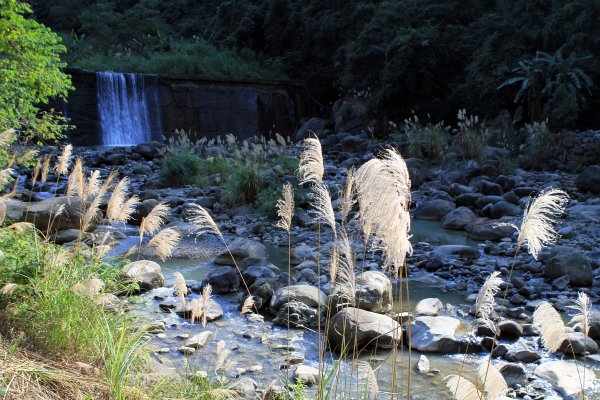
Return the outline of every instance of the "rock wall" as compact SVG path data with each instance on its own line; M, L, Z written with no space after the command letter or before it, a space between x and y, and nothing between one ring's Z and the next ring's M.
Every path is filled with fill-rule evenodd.
M163 136L168 137L176 130L183 129L191 133L193 137L212 137L232 133L241 138L250 137L254 135L268 135L271 131L287 135L293 134L298 126L298 121L312 114L309 97L304 83L296 81L285 81L213 79L184 76L159 75L157 78L160 102L160 117L162 132L153 132L153 137L159 139ZM67 103L57 102L53 107L64 112L76 127L71 133L71 141L77 145L97 145L101 143L101 135L96 88L96 76L95 72L69 69L75 89L69 96Z

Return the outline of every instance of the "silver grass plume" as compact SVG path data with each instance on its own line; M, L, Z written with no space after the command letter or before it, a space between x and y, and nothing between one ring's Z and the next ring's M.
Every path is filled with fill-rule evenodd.
M536 259L543 246L553 243L559 236L552 225L556 223L557 218L563 213L569 198L567 193L559 189L550 188L540 192L534 199L530 200L525 210L517 241L519 247L527 242L528 252Z
M195 227L198 234L200 234L206 231L211 232L218 236L222 240L224 241L223 235L218 227L208 212L201 206L197 204L192 204L189 213L189 220Z
M6 217L7 210L6 206L5 201L0 199L0 227L4 221Z
M347 284L350 292L344 295L348 297L346 300L352 304L354 303L355 283L355 275L354 254L347 234L345 229L341 229L338 237L335 243L337 250L337 254L338 259L337 264L337 270L335 274L335 281L333 276L331 280L335 283Z
M100 171L94 170L89 176L85 185L84 196L85 200L98 194L101 188Z
M325 183L317 183L312 186L311 199L312 212L315 216L316 220L324 223L329 226L332 230L335 238L337 235L335 216L328 188Z
M124 223L131 219L132 215L136 210L138 205L140 204L140 198L136 195L134 195L127 200L126 200L118 214L115 221L125 222Z
M450 375L445 378L447 387L451 393L454 400L482 400L483 396L473 383L465 378L458 375Z
M503 376L491 362L483 362L478 369L478 375L479 379L482 383L484 392L487 400L495 400L501 398L508 390L508 386Z
M207 318L208 312L210 308L210 301L212 293L212 287L209 283L203 288L202 293L203 310L202 321L202 326L205 327L207 322Z
M170 207L166 204L161 202L156 205L145 218L142 218L139 231L140 235L140 244L141 244L145 235L151 235L158 231L158 229L162 226L170 211Z
M324 167L321 144L317 138L305 138L303 145L304 149L300 156L298 172L301 184L309 183L322 183L324 172Z
M129 185L129 177L123 177L115 186L109 199L107 205L107 218L112 222L118 221L118 216L121 211L126 200L127 193Z
M81 158L77 158L74 163L73 168L69 176L67 188L67 195L72 196L76 196L83 201L84 193L84 179L83 164Z
M355 171L354 165L348 169L345 183L344 188L340 197L339 210L342 223L346 222L349 214L352 208L355 203L354 192L354 183L355 179L354 175Z
M70 165L73 148L71 144L67 144L63 149L62 154L58 157L57 162L54 169L58 175L67 175Z
M389 149L384 152L382 158L374 158L362 165L355 173L355 180L356 192L359 205L359 217L366 243L372 240L371 247L375 250L382 250L384 258L382 267L395 274L399 273L405 262L406 256L412 254L412 247L409 240L410 216L408 211L410 203L410 181L406 164L400 155L395 150Z
M494 309L495 301L495 296L498 292L503 281L499 276L501 272L495 271L487 278L480 290L476 300L475 309L475 313L476 317L480 317L485 325L489 327L494 333L498 334L496 326L491 319L491 315Z
M537 307L533 315L533 324L538 327L540 331L544 347L551 353L557 352L563 342L567 339L566 328L560 315L550 303L544 301Z
M20 286L14 283L6 283L0 290L0 295L7 297L11 297L18 288Z
M111 172L106 179L100 188L98 192L88 207L82 218L81 224L80 228L81 232L85 232L89 230L100 209L100 205L105 196L109 189L112 185L117 173Z
M11 181L12 177L13 169L9 167L1 170L0 171L0 189L5 186Z
M170 257L171 257L173 249L177 246L181 238L181 234L176 229L172 228L164 228L149 241L148 245L155 248L155 255L163 261Z
M242 315L249 313L251 313L255 303L253 298L252 296L248 296L243 303L240 313Z
M3 147L7 147L14 141L15 137L15 130L13 129L8 129L1 132L0 133L0 148Z
M32 174L32 181L31 186L32 190L33 190L37 181L38 180L41 168L41 164L39 159L38 159L35 166L34 166Z
M10 229L12 229L17 232L20 233L27 230L34 230L36 226L32 223L28 222L18 222L12 224L7 227Z
M175 294L177 295L182 308L185 308L185 304L186 304L185 298L187 295L187 287L184 276L179 272L174 273L175 279L175 283L173 287Z
M361 388L361 392L366 392L366 399L377 399L379 391L379 387L375 373L369 362L363 361L358 361L357 369L358 375L358 382L364 384L366 391Z
M43 160L42 164L40 180L42 182L46 182L50 166L51 159L50 155L46 155Z
M294 192L291 184L289 183L285 183L282 189L282 198L278 199L276 206L279 220L276 226L281 228L285 230L288 234L291 232L291 228L292 220L294 212Z
M574 305L566 306L576 312L572 317L569 323L574 329L579 328L583 332L585 336L588 336L590 325L591 313L592 305L590 300L586 293L579 291L577 300L574 300Z

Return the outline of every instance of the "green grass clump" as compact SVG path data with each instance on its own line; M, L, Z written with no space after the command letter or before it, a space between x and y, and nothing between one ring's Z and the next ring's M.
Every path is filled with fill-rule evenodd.
M224 184L224 188L222 198L225 203L232 206L243 204L249 204L254 202L264 185L261 169L256 164L250 165L241 163L234 166L230 175Z
M194 154L185 151L177 154L169 154L164 157L161 166L161 183L165 186L174 187L187 185L196 183L199 177L204 173L201 160Z

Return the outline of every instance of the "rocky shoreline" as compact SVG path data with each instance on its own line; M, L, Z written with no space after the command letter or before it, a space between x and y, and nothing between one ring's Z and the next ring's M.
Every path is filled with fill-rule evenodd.
M579 174L564 172L534 172L517 170L510 174L499 173L502 150L490 148L485 162L458 161L447 167L429 167L420 159L406 159L413 184L412 220L439 221L440 228L463 232L470 244L441 244L432 239L413 243L413 254L408 259L409 277L426 273L454 291L464 293L465 305L452 305L435 298L420 299L409 314L393 303L393 292L401 283L380 271L381 257L357 246L356 298L361 299L355 308L345 308L331 318L328 339L333 349L349 343L386 350L401 341L421 353L457 355L468 353L483 355L493 349L492 357L503 362L500 369L511 388L511 397L530 399L551 398L553 392L567 397L576 395L580 387L573 363L552 357L539 345L539 333L532 324L531 314L542 300L549 301L558 311L566 311L581 290L587 294L593 304L600 304L600 197L600 166L588 166ZM298 204L291 234L291 274L287 275L287 265L273 265L265 246L277 246L287 254L287 235L247 204L230 210L221 201L221 189L215 185L206 187L160 188L160 143L148 143L129 148L75 148L89 169L98 169L104 177L112 168L130 179L131 187L143 199L128 227L113 227L98 212L93 231L84 235L88 245L110 244L113 248L134 235L136 225L161 201L173 209L166 226L176 228L188 237L174 251L173 259L209 260L212 269L202 282L187 281L191 297L199 296L204 286L210 283L215 294L206 330L194 336L173 338L168 323L181 324L190 313L180 307L172 290L166 287L159 263L145 259L125 266L123 278L139 280L141 288L151 293L151 309L180 316L176 323L169 317L153 319L151 332L170 345L156 349L157 355L177 352L189 356L205 346L211 335L211 324L230 317L245 299L247 285L259 314L244 315L246 338L259 340L277 325L311 331L322 322L331 291L327 266L331 251L332 234L323 228L320 245L308 204ZM45 232L50 223L53 240L66 246L77 240L81 216L76 198L64 197L67 180L54 178L31 187L31 170L22 168L16 197L6 201L8 222L30 221ZM562 188L572 196L558 231L561 236L556 246L544 250L536 261L523 251L516 254L516 230L529 197L548 187ZM322 141L325 152L325 182L330 189L335 207L349 167L362 164L376 154L381 145L371 145L362 135L330 134ZM500 271L505 283L494 314L499 336L474 318L472 306L483 282L494 271ZM218 241L205 238L195 243L188 220L189 205L195 203L209 210L227 239L236 264ZM600 311L593 311L589 338L576 331L568 334L574 354L586 360L588 368L599 371ZM279 336L269 347L279 349L279 368L293 368L295 377L307 382L315 382L314 356L288 351L287 338ZM236 389L250 397L260 386L246 375L263 370L260 364L244 366L233 374ZM102 298L101 303L114 306L128 299ZM60 219L51 222L52 213L62 206L66 208ZM586 387L599 389L590 370ZM354 335L339 336L343 326ZM150 253L141 248L140 256L147 259ZM295 176L285 176L285 181L298 182Z

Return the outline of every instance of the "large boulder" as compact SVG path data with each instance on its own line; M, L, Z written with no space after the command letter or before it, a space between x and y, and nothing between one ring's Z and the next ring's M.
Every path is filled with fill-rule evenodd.
M565 246L558 246L551 251L544 267L544 273L547 278L554 279L567 275L570 279L570 283L576 286L590 286L593 281L592 267L589 260L582 254L574 248Z
M506 201L501 201L492 205L490 209L490 216L495 219L498 219L504 216L517 216L523 213L522 209L518 206L510 203Z
M256 241L244 238L238 238L229 244L229 251L226 250L222 252L214 259L214 263L224 265L234 265L234 260L238 262L246 258L266 259L267 257L265 246L261 243Z
M428 316L434 316L438 315L443 308L443 304L440 299L436 298L427 298L419 301L415 308L415 314L419 315Z
M235 292L239 289L240 285L240 281L239 274L236 269L228 266L222 266L210 271L206 278L208 282L212 287L214 292L219 294Z
M305 385L311 386L319 382L320 378L320 373L319 369L312 367L307 365L301 364L294 370L293 377L296 382L301 382Z
M568 332L568 339L564 340L559 349L559 351L569 354L581 355L587 352L587 353L594 354L598 352L598 344L591 338L583 334L583 332Z
M574 398L581 393L582 387L586 389L590 389L594 387L595 373L591 370L582 366L571 362L561 361L547 361L535 368L534 373L537 376L549 382L556 391L566 398ZM585 381L583 381L583 375L585 375Z
M4 223L6 224L19 222L23 221L26 209L28 204L15 199L8 198L0 201L4 204L5 217L4 215ZM3 207L0 205L0 209ZM1 220L0 224L2 224Z
M455 334L460 324L460 320L451 317L443 316L424 316L415 318L411 321L411 325L409 341L411 347L419 351L426 352L452 353L457 352L460 348L460 344L459 340L455 338Z
M577 187L580 191L585 192L600 193L600 165L593 165L585 168L577 178L575 183Z
M464 229L465 226L472 222L476 219L476 215L467 207L461 206L446 214L442 220L442 227L445 229L454 229L459 230Z
M269 306L271 313L276 313L282 305L291 301L295 300L303 303L310 307L315 308L319 306L324 307L327 305L327 295L318 288L313 286L305 285L293 285L291 286L281 288L274 293Z
M153 261L147 260L140 260L126 264L120 277L125 280L138 283L141 290L149 290L160 287L164 285L164 278L161 272L161 268L159 264Z
M328 336L328 340L330 345L333 350L340 350L344 348L348 351L352 351L356 349L359 350L365 347L392 348L400 343L402 332L401 326L394 320L387 316L356 308L349 307L340 311L332 317L329 323Z
M357 308L379 313L388 313L392 308L392 285L390 280L384 273L377 271L367 271L357 275L355 283L355 299Z
M417 207L414 213L414 219L435 220L439 221L443 219L449 212L453 211L456 207L454 203L450 201L441 199L436 199L427 201Z
M206 316L207 321L211 321L219 319L224 316L224 311L222 307L214 298L209 298L208 305L205 310ZM178 305L176 306L175 311L178 314L186 318L191 318L192 314L192 301L187 301L184 306Z
M56 231L70 229L80 229L83 216L86 210L79 198L75 196L63 196L59 197L50 198L28 206L25 211L25 220L34 224L37 229L44 231L49 230L53 232ZM91 224L89 230L95 229L102 218L102 213L98 210L91 220Z

